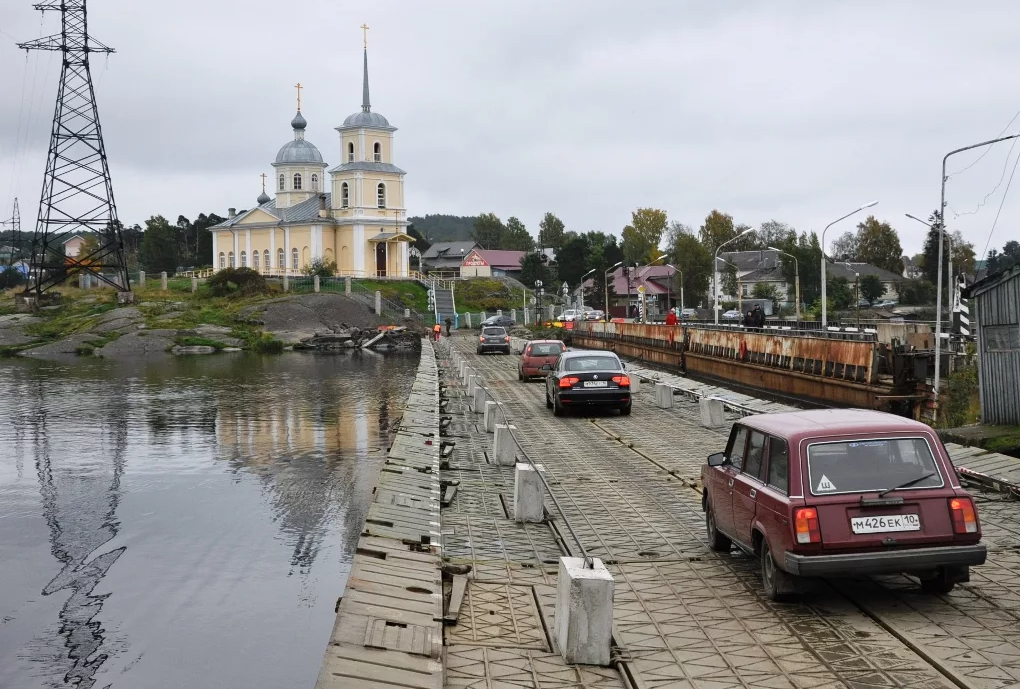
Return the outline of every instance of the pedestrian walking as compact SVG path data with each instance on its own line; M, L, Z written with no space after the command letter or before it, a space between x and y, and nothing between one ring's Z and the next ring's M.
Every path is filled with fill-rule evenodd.
M754 327L760 329L764 327L765 321L765 314L763 310L760 305L755 305L752 313L754 322Z
M743 326L746 328L750 328L754 326L754 319L752 311L748 310L744 316L743 321Z
M451 334L451 329L453 322L451 317L447 316L444 321L446 328L446 334L448 338Z

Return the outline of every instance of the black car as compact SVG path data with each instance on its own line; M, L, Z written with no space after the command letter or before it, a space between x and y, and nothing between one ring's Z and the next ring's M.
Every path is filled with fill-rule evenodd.
M510 344L510 338L505 328L501 327L487 326L483 325L476 349L476 354L482 354L488 351L497 351L509 355L511 351Z
M615 407L624 415L630 415L632 406L629 377L624 371L624 366L616 355L610 352L576 351L566 351L560 355L554 364L548 364L542 367L548 374L546 380L546 406L554 410L555 415L561 416L567 408L586 405Z
M496 326L505 328L509 328L515 326L515 321L508 316L504 315L497 315L488 318L482 321L481 325L483 328L489 326Z

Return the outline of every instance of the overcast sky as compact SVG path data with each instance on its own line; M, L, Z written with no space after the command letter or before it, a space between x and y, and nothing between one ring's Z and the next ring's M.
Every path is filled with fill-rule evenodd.
M873 212L898 230L906 253L919 251L926 230L903 213L926 217L938 204L941 158L948 150L1020 130L1016 71L1020 68L1020 4L1015 1L683 2L408 0L271 2L267 0L89 0L90 33L118 53L94 58L92 71L120 216L128 225L159 213L171 219L252 206L279 147L292 138L296 82L301 81L308 136L331 166L341 162L336 125L361 108L361 23L368 23L373 108L397 127L394 163L406 170L408 214L436 213L517 215L535 235L543 212L554 211L570 229L620 232L635 207L653 206L694 227L715 207L750 225L777 218L802 230L817 230L866 201L880 200ZM59 68L55 54L19 51L14 43L59 31L59 14L49 12L42 24L30 0L0 2L0 217L9 217L12 197L18 196L30 229L37 208ZM983 251L1020 147L998 145L947 186L947 220ZM1020 179L1006 197L990 246L1020 237ZM978 155L962 154L950 160L950 172L967 167ZM854 224L846 220L828 233L827 242Z

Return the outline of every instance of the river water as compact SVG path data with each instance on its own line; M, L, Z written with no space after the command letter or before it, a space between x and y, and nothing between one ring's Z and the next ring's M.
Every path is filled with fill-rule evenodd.
M137 689L179 687L313 687L380 465L384 461L389 427L400 414L417 366L417 355L354 353L331 356L293 353L275 357L229 355L177 358L150 364L77 360L69 364L0 360L0 689L68 686Z

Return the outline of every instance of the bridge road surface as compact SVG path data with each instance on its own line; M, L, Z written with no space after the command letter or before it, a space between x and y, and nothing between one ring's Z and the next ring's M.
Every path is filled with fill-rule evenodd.
M730 428L703 429L697 403L676 396L673 410L657 409L651 384L642 387L629 418L610 412L556 418L545 406L543 382L517 382L517 356L475 355L473 337L454 336L437 345L441 365L445 363L455 448L446 477L461 480L455 500L442 512L443 554L457 562L471 562L475 568L458 624L446 627L446 685L452 687L536 686L540 687L593 686L659 689L798 688L992 688L1020 686L1020 504L996 493L975 493L990 554L986 565L972 569L971 582L942 597L923 594L914 580L904 576L810 582L804 595L791 602L775 603L763 597L758 562L736 550L721 555L708 549L698 479L705 456L722 448ZM589 553L605 560L615 579L614 669L569 667L559 659L551 633L557 557L579 551L564 522L568 521ZM452 345L483 378L493 398L503 403L525 451L543 467L564 515L546 498L550 523L521 525L512 521L513 468L488 464L492 435L484 432L481 415L473 414L449 358Z

